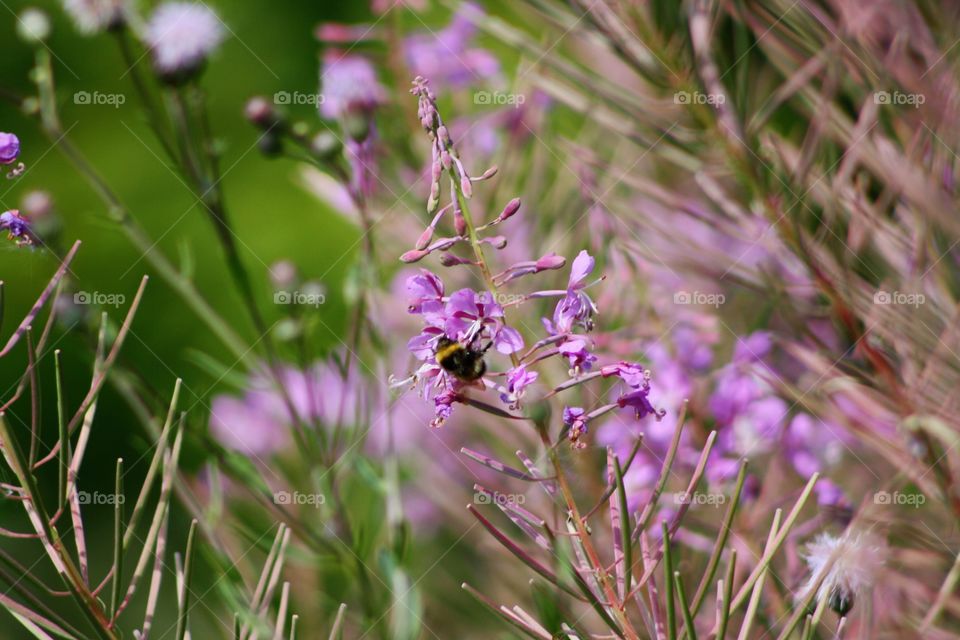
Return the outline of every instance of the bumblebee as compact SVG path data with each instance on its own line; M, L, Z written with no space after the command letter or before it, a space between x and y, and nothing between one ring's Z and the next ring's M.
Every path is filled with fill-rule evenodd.
M435 352L435 359L442 368L460 380L466 382L472 382L481 378L486 373L486 365L484 359L484 355L488 347L481 350L467 347L458 342L444 336L438 340Z

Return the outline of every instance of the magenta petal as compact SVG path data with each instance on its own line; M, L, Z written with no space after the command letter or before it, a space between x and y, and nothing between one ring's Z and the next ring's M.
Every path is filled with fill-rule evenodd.
M442 282L438 276L425 269L421 269L419 274L408 278L406 282L406 288L412 300L418 301L442 298L444 291L444 287Z
M497 334L494 340L494 345L497 351L503 354L509 354L514 353L522 349L524 345L523 337L512 327L504 326Z
M427 360L433 357L435 349L435 340L442 333L438 330L429 328L422 333L415 336L409 340L407 345L409 350L414 356L420 360Z
M12 164L17 158L20 152L20 142L17 136L11 133L0 132L0 164Z
M457 291L451 294L448 300L446 310L449 315L453 315L458 312L475 316L477 311L477 294L471 289L466 288Z
M579 288L583 282L593 271L595 264L595 260L583 249L575 259L572 265L568 288L573 289Z

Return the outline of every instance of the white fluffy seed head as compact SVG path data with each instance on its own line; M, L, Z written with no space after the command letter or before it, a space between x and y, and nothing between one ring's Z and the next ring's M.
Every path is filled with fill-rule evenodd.
M93 34L107 29L121 23L124 17L125 4L124 0L63 0L64 9L69 14L77 29L83 34Z
M823 579L816 593L816 603L827 598L830 605L840 599L851 604L873 588L883 567L888 551L886 542L872 531L847 531L838 537L823 533L808 545L804 557L810 572L810 577L800 592L802 598L806 598L822 574Z
M145 39L152 53L154 64L159 72L166 75L192 71L201 66L211 52L217 48L224 38L224 31L222 23L213 10L203 4L188 2L172 2L162 5L155 10L146 27Z

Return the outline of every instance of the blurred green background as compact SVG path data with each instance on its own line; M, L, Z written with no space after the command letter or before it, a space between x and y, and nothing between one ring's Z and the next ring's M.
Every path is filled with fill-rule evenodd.
M314 93L317 89L320 46L313 34L314 26L324 20L351 22L371 19L364 3L324 2L236 2L210 0L231 33L209 65L203 80L216 135L224 144L222 163L227 204L246 264L255 281L268 322L280 316L267 279L267 267L280 259L292 259L306 278L320 278L328 290L315 343L320 347L334 343L347 322L340 286L352 260L340 260L359 236L353 227L298 186L294 161L265 159L255 146L259 133L243 119L243 105L250 96L280 91ZM183 255L192 256L195 284L210 303L251 343L256 336L228 274L210 222L185 185L170 168L146 124L114 38L109 35L81 36L56 1L0 3L0 41L4 41L0 89L23 96L32 95L32 50L16 38L16 14L29 5L47 10L54 28L47 43L54 57L58 99L64 128L172 262L179 264ZM27 171L20 179L0 183L0 211L18 208L25 193L40 189L50 192L63 222L61 246L69 247L77 238L84 243L72 269L82 291L126 295L126 305L106 311L119 323L143 275L150 274L149 265L108 218L103 203L38 128L40 124L8 101L0 101L0 130L18 134ZM233 362L226 350L159 277L153 277L120 359L124 365L136 370L159 397L169 396L177 376L185 379L180 408L189 410L189 429L204 430L210 397L225 387L190 354L201 351L229 365ZM110 490L116 457L140 463L128 466L127 487L136 487L146 468L146 440L123 402L108 388L100 405L89 452L84 461L82 485L87 490ZM58 265L47 252L16 247L5 241L0 244L0 279L5 283L4 342L29 309ZM51 347L63 349L68 406L77 407L89 385L90 347L82 337L56 332ZM108 563L112 507L90 505L86 519L92 548L92 574L101 577ZM56 438L52 357L46 357L39 368L45 386L43 441L51 442ZM23 345L0 363L0 387L7 398L27 365ZM124 94L123 106L75 104L75 92ZM24 530L19 503L1 501L0 518L8 528ZM40 557L38 545L1 543L29 566ZM4 611L2 638L27 637ZM291 106L291 113L315 122L313 106ZM29 402L19 403L10 422L28 419ZM175 549L183 537L184 520L181 516L170 541ZM185 467L199 463L199 450L186 454ZM204 637L199 619L194 637ZM49 584L57 584L56 577L44 572ZM213 577L200 575L201 584Z

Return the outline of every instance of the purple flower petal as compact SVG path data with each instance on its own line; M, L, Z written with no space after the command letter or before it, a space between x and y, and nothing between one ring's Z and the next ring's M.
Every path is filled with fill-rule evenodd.
M524 342L522 337L517 330L507 326L502 326L494 338L494 346L498 352L508 355L516 352L520 350L524 347Z
M425 301L439 301L444 296L444 286L440 278L431 272L425 269L421 269L419 274L409 277L406 282L406 287L411 300L411 312L418 313L420 308Z
M581 288L585 279L592 273L595 265L595 259L588 254L586 250L582 250L575 259L572 264L570 276L568 284L568 288L573 290Z
M20 142L17 136L11 133L0 132L0 164L11 164L18 158L20 151Z

